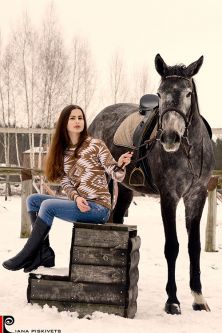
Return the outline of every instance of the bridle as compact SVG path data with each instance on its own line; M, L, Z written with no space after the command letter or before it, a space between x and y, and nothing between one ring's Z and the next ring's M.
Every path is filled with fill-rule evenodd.
M188 116L185 115L180 109L176 108L169 107L162 111L161 115L159 115L158 122L158 128L156 140L160 140L160 137L163 131L162 124L164 115L169 112L175 112L180 115L183 119L185 124L185 129L182 139L184 139L188 141L188 127L190 126L192 118L191 109L191 105L190 108L188 112ZM191 79L182 76L176 75L171 75L163 78L164 80L173 78L177 78L189 81L191 83L192 83Z
M135 160L132 161L137 164L141 161L148 157L148 155L155 143L155 142L160 141L161 133L162 135L163 130L162 126L163 116L169 112L175 112L180 115L183 119L185 124L185 130L181 138L181 145L187 158L189 167L193 176L196 177L200 178L202 173L203 161L203 137L201 143L202 147L201 154L201 166L200 170L199 175L196 175L194 169L191 159L190 153L192 146L189 141L188 136L189 127L190 127L193 116L192 112L191 111L191 105L190 108L188 112L188 116L183 113L180 109L171 107L164 110L163 111L158 117L158 122L157 133L155 137L151 139L145 140L144 143L132 149L135 151L138 150L143 147L145 147L146 151L145 155ZM176 75L171 75L163 78L164 79L178 78L182 79L187 80L192 83L191 79L182 76Z

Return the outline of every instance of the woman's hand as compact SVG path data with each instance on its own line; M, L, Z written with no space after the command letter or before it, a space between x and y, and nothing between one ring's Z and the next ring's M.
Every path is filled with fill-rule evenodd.
M77 206L81 212L86 212L90 210L91 209L85 198L79 196L76 198L76 202Z
M133 152L128 152L123 154L119 157L118 162L118 166L120 167L124 167L130 163L131 161L131 157L132 159Z

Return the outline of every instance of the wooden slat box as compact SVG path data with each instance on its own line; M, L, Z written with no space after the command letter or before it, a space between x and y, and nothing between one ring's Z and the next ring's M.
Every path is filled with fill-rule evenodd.
M57 307L59 311L78 311L80 318L86 315L90 315L95 311L99 311L130 318L134 318L137 308L137 303L138 289L137 284L139 276L138 266L139 260L140 237L137 234L137 230L136 226L121 225L111 223L103 225L98 225L86 223L74 223L70 255L69 276L54 276L34 274L30 273L27 294L28 302L42 305L46 304Z

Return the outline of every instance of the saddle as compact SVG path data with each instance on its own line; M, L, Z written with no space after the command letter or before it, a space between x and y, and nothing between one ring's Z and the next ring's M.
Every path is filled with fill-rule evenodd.
M114 144L119 146L123 146L127 148L132 149L134 152L132 163L135 163L135 167L131 173L129 181L129 184L135 186L145 186L145 178L147 182L148 182L154 193L159 193L153 182L151 172L148 163L147 159L141 159L141 158L148 154L150 146L143 143L146 141L156 137L158 118L158 96L156 95L148 94L141 97L138 112L134 112L125 118L116 131L113 140ZM136 161L140 159L142 160ZM141 147L139 146L144 145Z
M133 145L136 147L140 146L144 141L152 138L155 137L157 127L158 113L158 107L159 103L158 96L156 95L149 94L142 96L140 100L139 113L145 116L143 119L136 128L133 134Z
M158 193L158 190L154 183L148 161L144 156L147 156L152 145L149 143L152 143L156 136L158 123L158 110L159 100L157 95L149 94L142 96L140 100L139 111L140 114L144 115L143 119L136 128L133 135L133 144L136 148L134 151L134 158L137 162L130 176L129 181L129 185L140 186L144 186L145 182L145 177L149 185L152 189L154 193ZM143 143L147 142L147 144Z
M125 147L130 149L134 149L143 140L144 136L148 137L150 132L149 127L153 122L152 120L156 113L158 105L158 96L149 94L150 95L145 95L140 99L140 103L139 107L137 111L130 114L124 119L117 129L114 135L113 142L116 145ZM148 129L148 135L145 133ZM153 129L152 127L151 133Z

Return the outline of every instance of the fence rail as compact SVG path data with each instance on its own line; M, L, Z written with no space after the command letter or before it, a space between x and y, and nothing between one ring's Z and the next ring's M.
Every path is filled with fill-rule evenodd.
M30 224L28 215L26 207L26 199L28 195L32 194L32 179L34 175L40 175L42 174L42 170L29 169L20 167L0 166L0 175L20 175L21 177L21 227L20 236L21 238L25 238L29 236L31 227Z
M27 212L26 205L26 199L28 195L32 194L33 190L33 177L37 175L40 176L43 174L43 171L38 169L30 169L19 167L11 166L5 167L0 166L0 175L21 175L21 228L20 237L23 238L28 237L30 233L30 224ZM216 252L216 230L217 208L217 184L222 184L222 170L214 170L214 176L217 180L215 187L208 191L208 208L207 221L205 243L205 251L210 252Z
M212 128L212 133L215 134L222 134L222 128Z
M41 128L22 128L4 127L0 127L0 133L15 133L20 134L18 133L25 134L52 134L54 130L55 129Z

